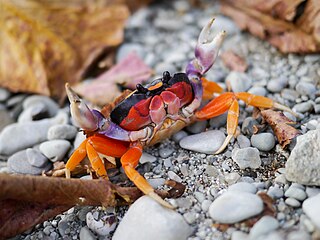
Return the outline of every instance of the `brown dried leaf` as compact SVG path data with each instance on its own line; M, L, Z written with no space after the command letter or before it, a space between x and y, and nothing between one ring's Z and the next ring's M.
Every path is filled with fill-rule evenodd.
M224 64L228 69L240 72L244 72L247 70L248 66L244 58L241 57L234 52L230 50L222 53L221 56L220 56Z
M268 109L270 110L265 110L261 111L261 114L264 119L272 128L279 142L283 148L290 144L292 140L293 139L301 133L295 128L289 125L290 124L295 124L291 120L286 117L282 112L278 112Z
M117 64L94 80L88 83L83 82L73 87L76 92L91 102L102 106L115 100L118 96L122 95L118 85L123 85L123 86L131 89L135 88L136 84L140 83L149 79L153 71L139 58L135 52L132 52Z
M61 98L64 94L64 83L68 81L72 83L79 81L84 70L106 47L119 45L123 38L123 26L129 14L127 7L123 5L100 6L92 4L90 8L84 3L89 1L84 1L71 4L67 1L61 2L57 5L55 1L38 1L34 0L22 1L2 1L0 19L0 52L1 56L0 65L0 85L15 92L20 91L38 93Z

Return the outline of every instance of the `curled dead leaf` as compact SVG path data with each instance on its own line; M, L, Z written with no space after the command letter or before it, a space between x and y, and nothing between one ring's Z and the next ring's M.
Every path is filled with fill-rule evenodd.
M241 57L234 52L229 50L222 53L220 56L224 64L229 70L233 71L244 72L247 70L248 66L244 58Z

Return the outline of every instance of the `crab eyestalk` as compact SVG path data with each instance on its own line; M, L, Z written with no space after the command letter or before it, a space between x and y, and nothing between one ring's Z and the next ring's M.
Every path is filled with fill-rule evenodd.
M214 63L217 57L220 48L226 34L225 30L220 32L214 37L212 36L211 29L213 23L215 19L213 18L202 30L199 36L195 51L195 59L191 61L187 67L186 71L188 75L196 74L201 76L205 74L211 67Z
M95 131L98 127L98 120L89 108L79 97L71 88L68 83L66 83L65 88L66 88L66 92L70 102L70 109L71 115L73 119L78 126L79 127L87 131Z

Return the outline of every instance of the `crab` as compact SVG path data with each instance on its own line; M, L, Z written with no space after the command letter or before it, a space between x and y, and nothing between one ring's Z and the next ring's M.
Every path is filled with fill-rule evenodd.
M113 104L106 106L103 111L91 110L66 83L66 90L70 103L71 115L78 126L82 128L87 137L74 152L66 164L66 176L70 178L70 173L87 155L97 176L108 179L103 156L119 158L126 175L144 194L148 195L167 208L174 208L169 203L156 194L153 188L148 182L136 169L144 147L149 146L164 140L188 125L196 121L209 119L227 112L227 136L221 147L217 150L216 154L221 153L226 147L235 134L238 123L239 109L238 101L242 100L249 105L260 108L277 108L281 110L290 111L290 109L268 98L244 92L235 93L231 92L222 93L222 88L215 83L209 81L203 77L215 62L226 32L220 31L215 37L210 36L213 19L201 30L195 50L195 58L188 63L185 73L176 73L172 75L168 72L164 72L162 78L154 80L149 84L144 86L140 84L136 85L136 90L121 97ZM201 108L202 99L207 96L212 96L210 102ZM217 97L212 98L215 93L221 94Z

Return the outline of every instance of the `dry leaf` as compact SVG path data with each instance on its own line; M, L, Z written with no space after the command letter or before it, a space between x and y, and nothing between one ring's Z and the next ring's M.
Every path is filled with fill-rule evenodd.
M320 52L320 6L318 0L302 1L304 0L275 0L267 1L259 0L255 1L247 0L239 0L235 1L231 0L223 0L221 4L221 12L226 15L231 17L242 30L247 30L260 38L265 39L284 53L305 53Z
M268 109L270 110L265 110L261 111L261 114L264 119L272 128L279 142L283 148L290 144L292 140L293 139L301 133L295 128L289 125L290 124L295 124L291 120L286 117L282 112L278 112Z
M222 53L221 56L220 56L224 64L229 70L233 71L244 72L247 70L248 66L244 58L241 57L232 51L230 50Z
M132 52L117 64L94 80L87 82L83 82L73 87L76 92L91 102L102 106L115 100L119 96L121 95L121 91L118 85L121 85L128 88L135 89L136 84L140 83L149 79L153 71L139 58L135 52Z
M74 83L80 80L81 75L94 59L103 52L106 47L118 45L122 41L124 24L129 15L128 8L124 5L99 6L92 3L90 9L85 3L89 1L72 1L72 4L68 1L56 3L56 1L38 1L34 0L22 1L1 1L0 36L0 85L14 91L33 92L60 98L64 95L64 82Z

